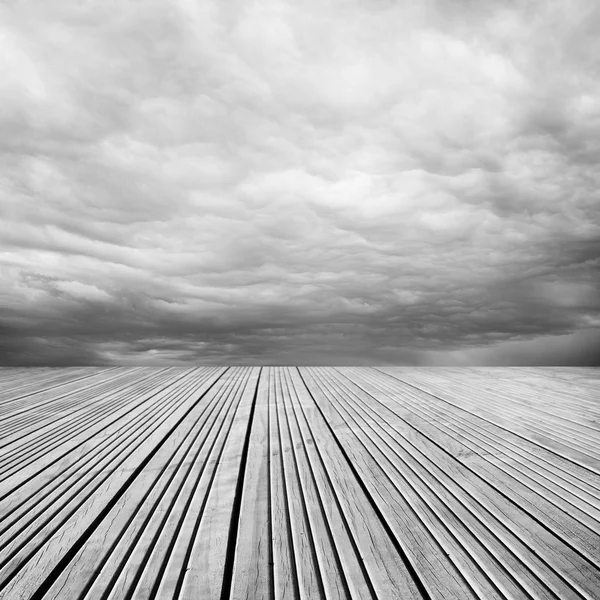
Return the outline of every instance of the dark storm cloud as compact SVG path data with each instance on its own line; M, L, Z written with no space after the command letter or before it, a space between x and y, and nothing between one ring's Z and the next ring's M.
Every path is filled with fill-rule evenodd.
M566 3L457 2L264 1L227 5L215 2L71 2L52 1L5 4L0 9L0 361L4 364L66 364L223 362L329 364L587 364L598 363L600 320L600 173L600 87L598 83L600 10L589 0Z

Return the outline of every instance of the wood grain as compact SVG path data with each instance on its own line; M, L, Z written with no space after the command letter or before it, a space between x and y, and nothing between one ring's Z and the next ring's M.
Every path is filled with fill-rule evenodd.
M466 600L600 600L600 370L579 368L221 367L0 368L0 600L214 599L219 600L405 599Z

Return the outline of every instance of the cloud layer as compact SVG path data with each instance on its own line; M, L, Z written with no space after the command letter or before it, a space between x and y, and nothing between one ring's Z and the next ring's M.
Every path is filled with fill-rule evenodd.
M600 41L600 9L593 0L503 1L312 0L176 1L14 1L0 5L0 363L17 364L241 362L271 364L600 364Z

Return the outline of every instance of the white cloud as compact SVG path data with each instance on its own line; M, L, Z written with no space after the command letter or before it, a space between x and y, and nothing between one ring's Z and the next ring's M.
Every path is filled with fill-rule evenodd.
M486 361L504 360L512 346L549 335L572 335L596 323L600 307L598 283L593 275L600 248L600 184L596 165L600 156L600 86L597 81L600 11L591 0L560 3L453 2L269 0L229 4L214 2L115 2L47 0L5 4L0 9L0 294L10 335L25 339L35 325L40 336L64 341L66 356L85 348L95 360L254 360L359 361L451 362L458 353L477 362L473 348L486 347ZM7 361L19 360L18 343Z

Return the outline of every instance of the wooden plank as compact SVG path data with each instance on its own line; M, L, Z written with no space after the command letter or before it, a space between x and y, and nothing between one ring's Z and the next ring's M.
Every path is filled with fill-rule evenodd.
M379 518L385 520L416 574L423 583L432 598L475 598L475 592L464 574L452 560L446 560L449 554L456 556L460 554L459 548L450 540L446 540L445 548L432 536L425 523L420 519L412 506L393 484L389 477L361 442L362 425L346 418L347 414L335 410L334 405L336 390L326 378L318 375L316 370L308 369L310 388L314 396L318 394L320 409L335 431L335 435L348 460L354 467L356 477L360 479L379 511ZM495 598L494 591L488 588L486 597Z
M269 402L269 431L270 461L269 484L271 494L270 517L270 532L273 567L273 585L272 596L277 599L286 600L298 599L299 595L297 580L296 560L293 547L292 520L289 505L288 488L285 477L283 454L290 447L281 442L281 431L278 408L281 403L281 391L280 376L276 369L270 368L265 371L268 378ZM289 440L284 433L284 439Z
M424 455L411 451L412 445L410 434L405 438L405 432L383 413L376 410L373 400L359 391L348 389L346 409L356 409L356 414L362 416L363 428L366 436L374 442L374 447L379 449L379 459L386 464L386 475L394 480L394 470L400 477L397 484L398 493L409 497L411 506L426 518L434 535L438 536L447 530L470 560L465 560L455 548L449 547L448 551L481 598L489 597L500 591L508 597L526 597L544 595L546 588L528 573L506 545L501 542L487 526L479 511L470 511L468 505L439 479L427 465ZM495 588L495 592L486 588L485 578ZM436 515L437 521L426 514L429 510ZM443 536L440 543L447 546L447 536ZM369 435L369 429L378 436ZM350 396L354 396L354 400L350 401Z
M568 460L576 467L600 477L600 457L595 449L591 454L569 439L556 436L556 431L540 425L536 421L511 407L499 402L491 404L485 395L478 395L470 393L463 388L450 386L436 382L435 373L429 370L425 375L411 372L410 381L402 379L405 383L414 384L418 389L430 393L452 405L477 415L481 419L486 421L554 453L558 456Z
M286 478L287 488L290 499L290 508L292 524L291 528L298 582L298 590L300 598L322 597L339 598L348 585L341 568L341 562L330 528L325 520L322 495L316 486L316 479L306 449L306 444L315 441L300 432L296 408L301 401L286 369L280 369L278 373L278 401L285 462L287 457Z
M382 521L362 486L363 481L359 478L339 446L334 431L338 434L348 427L345 422L332 423L325 419L318 406L325 400L315 386L306 387L312 381L306 369L302 369L302 375L295 372L292 376L296 390L302 393L303 399L298 406L299 411L303 414L315 445L321 451L320 455L326 467L333 488L344 513L348 516L346 522L350 528L369 580L377 596L384 598L400 597L405 598L420 598L424 591L431 598L431 590L428 582L418 579L411 570L411 565L406 558L406 547L404 541L392 537L386 527L387 523ZM302 404L310 406L311 410L307 412Z
M105 479L92 495L86 497L81 504L75 499L65 505L57 519L65 519L63 528L55 529L53 523L49 523L44 529L35 533L33 539L28 539L27 546L19 546L20 538L11 540L2 554L6 556L0 569L0 580L4 580L1 591L6 597L16 597L27 594L26 590L32 590L50 576L64 554L88 529L97 523L98 515L102 515L111 502L130 487L137 476L141 474L148 460L153 458L158 448L168 441L179 421L185 418L196 403L195 395L190 394L177 407L169 419L163 421L135 446L132 452L121 462L113 468L111 476ZM162 459L161 454L157 460Z
M241 599L256 600L267 598L273 594L273 584L272 553L269 522L270 518L270 492L269 471L270 467L269 404L269 375L264 372L259 382L250 432L247 460L242 489L242 494L233 568L231 590L231 598L235 600Z
M207 499L198 528L194 531L189 543L191 549L189 560L185 561L185 574L179 596L182 600L194 600L198 598L220 598L223 586L231 584L230 562L234 558L227 553L232 549L236 518L236 501L240 492L240 477L243 477L244 456L247 451L246 441L253 414L258 384L260 369L250 369L242 393L241 402L230 431Z
M474 506L476 511L486 516L486 524L494 529L494 534L505 541L519 552L520 556L539 577L547 581L556 589L564 588L562 596L566 597L576 592L587 598L593 597L593 591L600 583L598 570L590 562L589 558L577 553L559 537L515 503L511 503L507 495L459 459L460 453L449 450L456 441L446 436L432 423L414 418L407 420L404 415L395 422L396 431L407 431L407 440L421 455L421 464L429 464L430 469L439 471L440 475L462 500ZM376 398L394 414L394 410L388 399L375 389L368 389L371 396ZM527 532L527 536L522 536L522 532Z
M132 409L131 402L148 393L151 397L163 384L170 385L168 381L174 382L182 378L180 374L175 373L164 378L159 374L157 378L151 377L129 383L125 387L109 392L101 405L95 407L83 417L79 412L73 420L67 417L63 420L49 423L42 428L37 438L34 431L29 435L23 434L20 440L18 431L14 436L11 447L3 450L2 456L4 460L0 476L0 490L10 485L9 481L17 477L22 479L26 477L30 469L39 470L42 464L61 456L80 441L82 437L89 439L93 438L92 432L106 429L110 424L114 424L116 415L121 415ZM11 460L6 459L10 454Z
M560 397L560 404L552 406L552 394L547 391L541 396L531 394L522 386L515 386L509 382L498 382L483 384L480 379L470 375L457 376L453 371L452 376L426 371L426 377L421 379L427 384L437 385L446 392L451 391L465 395L474 395L479 406L486 406L492 413L497 413L501 410L503 415L509 415L510 421L526 425L530 430L542 432L546 436L553 437L559 427L567 445L598 459L597 442L600 426L595 420L598 414L576 411L572 403L565 401L564 395ZM581 408L581 402L576 405Z
M473 368L179 367L0 368L0 600L242 599L297 600L389 599L425 600L597 600L600 581L600 370L571 368Z
M47 594L48 598L64 596L86 598L132 596L138 598L151 597L160 586L160 598L168 597L169 564L178 535L206 471L214 470L216 460L209 460L222 446L230 412L235 409L235 395L230 393L237 383L235 378L221 378L205 392L201 401L176 431L165 450L171 453L167 466L159 472L154 468L146 469L133 489L124 495L99 527L80 550L80 557L95 556L94 562L74 559L57 580ZM82 568L94 571L87 578Z
M572 514L575 519L585 523L593 530L598 529L600 514L600 502L585 489L586 484L576 479L569 479L568 472L556 470L555 460L540 460L538 455L523 451L523 444L512 444L509 436L495 432L488 426L484 426L475 419L466 417L459 411L450 410L433 402L423 402L409 389L403 389L402 394L406 405L410 405L414 412L435 423L437 427L447 431L453 438L461 443L463 447L458 450L466 462L483 459L499 469L498 475L512 478L503 484L511 492L522 483L525 487L524 493L535 492L537 508L544 504L546 498L561 509L563 514ZM388 389L383 380L379 379L378 384L384 389Z
M595 505L600 497L598 491L600 484L600 478L566 458L555 453L550 448L539 445L535 440L528 439L500 425L483 418L475 412L465 409L450 399L430 393L415 387L403 385L401 390L402 398L413 398L415 394L419 396L425 392L427 396L427 402L423 403L422 399L416 402L427 409L438 407L442 411L435 417L431 417L439 424L444 425L449 419L453 420L457 419L466 424L468 431L478 430L492 439L503 448L500 455L515 452L518 458L514 459L518 462L527 461L535 465L537 469L559 481L563 481L573 493L580 495L585 501Z
M0 393L0 406L3 410L11 405L14 401L69 384L76 381L93 377L102 377L109 371L118 369L118 367L79 367L53 370L43 369L25 369L13 380L8 381L4 380Z
M37 520L39 528L41 519L51 522L55 513L70 499L81 495L86 488L91 489L113 468L112 463L117 460L156 423L175 408L173 395L155 396L156 403L142 405L148 414L143 416L135 412L126 416L130 419L130 427L126 427L124 422L108 436L104 437L95 447L85 444L77 449L76 455L71 454L67 468L55 465L44 473L44 477L34 477L18 489L18 493L5 496L0 504L2 516L0 534L4 537L11 537L10 531L26 526L31 527ZM112 443L104 444L107 440ZM184 392L183 386L179 389Z

